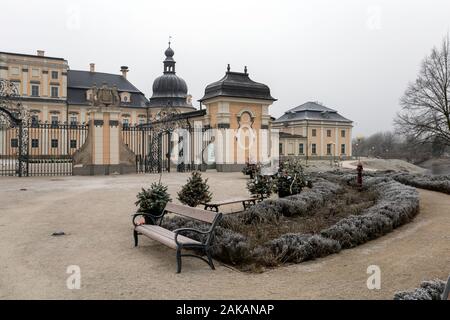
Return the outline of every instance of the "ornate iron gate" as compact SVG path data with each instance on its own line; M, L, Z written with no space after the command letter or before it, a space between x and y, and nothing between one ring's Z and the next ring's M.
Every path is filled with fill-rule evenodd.
M88 130L88 126L84 124L48 123L42 123L31 120L27 111L20 102L20 96L15 85L8 80L0 79L0 176L48 176L73 175L73 163L72 156L86 141Z
M199 170L205 167L197 162L194 147L195 144L193 140L195 130L191 126L187 117L168 106L166 110L155 119L146 125L126 126L122 127L122 137L125 145L135 153L136 157L136 173L157 173L175 171L181 172ZM201 152L203 152L208 143L204 143ZM185 134L178 134L180 130ZM180 161L172 161L175 158Z

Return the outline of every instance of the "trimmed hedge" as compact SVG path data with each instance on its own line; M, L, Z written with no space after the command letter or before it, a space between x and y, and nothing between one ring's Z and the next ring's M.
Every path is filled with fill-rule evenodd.
M253 248L247 237L232 230L234 225L243 223L256 225L260 223L274 223L282 216L314 215L314 209L321 206L343 188L337 183L327 181L319 177L314 184L313 188L296 195L281 199L264 201L239 214L233 215L225 215L216 232L212 255L225 263L237 264L256 263L266 266L272 266L282 263L290 262L297 263L339 252L342 249L351 248L391 232L395 228L400 226L412 220L419 211L419 197L416 189L397 182L388 177L367 177L364 186L377 192L378 198L375 205L365 210L359 215L351 215L317 234L301 234L289 233ZM172 230L183 227L208 228L204 224L176 217L165 222L164 226ZM328 178L344 184L354 180L354 174L351 178L348 174L332 174ZM187 236L200 240L198 234L192 233Z
M440 300L444 292L446 283L439 279L428 281L423 281L420 286L420 287L415 289L411 291L404 291L396 292L393 299L396 300Z
M314 210L323 204L339 192L342 188L340 185L323 179L319 179L314 184L312 189L304 190L302 193L278 199L271 199L265 200L251 207L245 211L231 216L225 216L229 223L233 220L238 223L250 224L267 223L277 222L281 216L304 216L312 214Z
M450 194L450 175L440 175L434 176L428 175L424 175L405 173L397 173L390 176L395 180L401 183L415 187L434 191Z

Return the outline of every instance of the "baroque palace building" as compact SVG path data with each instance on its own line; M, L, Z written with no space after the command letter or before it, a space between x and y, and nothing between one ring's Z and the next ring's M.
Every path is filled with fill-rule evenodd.
M29 111L33 122L37 123L78 125L89 122L92 109L97 105L98 93L107 91L111 93L112 104L117 111L118 123L122 128L140 126L145 126L161 117L166 110L175 110L191 123L206 129L214 129L213 149L208 156L210 166L220 171L238 171L247 162L266 161L274 156L292 156L313 158L348 157L352 155L351 145L352 121L340 116L336 110L328 108L316 102L308 102L289 110L278 119L270 117L269 108L276 99L272 97L269 86L250 79L247 67L241 72L231 71L230 65L221 79L206 86L204 96L199 100L201 108L195 108L192 104L192 96L188 94L188 87L185 81L176 74L174 52L169 43L163 63L163 74L154 80L150 100L127 79L128 67L122 66L119 74L103 73L95 70L95 65L91 63L88 71L71 70L66 59L46 56L44 51L38 51L36 55L0 52L0 78L9 80L15 84L21 96L22 105ZM276 139L261 139L257 140L255 136L272 135L277 132ZM237 136L235 132L244 133L243 143ZM81 147L74 143L76 149Z

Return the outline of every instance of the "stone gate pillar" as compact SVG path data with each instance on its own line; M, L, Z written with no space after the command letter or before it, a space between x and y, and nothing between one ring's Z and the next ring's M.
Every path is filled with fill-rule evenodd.
M74 154L74 167L73 171L74 175L107 175L115 173L123 174L136 172L136 162L135 154L124 144L121 134L122 128L119 120L121 112L119 105L120 101L116 94L115 88L109 89L105 85L100 89L92 88L93 105L88 111L88 120L89 130L85 145Z

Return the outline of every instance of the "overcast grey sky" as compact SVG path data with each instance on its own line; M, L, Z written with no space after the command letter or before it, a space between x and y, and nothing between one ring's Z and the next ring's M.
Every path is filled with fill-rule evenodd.
M279 100L271 107L271 114L277 118L287 110L307 101L319 101L339 111L342 115L355 121L354 135L371 133L392 128L392 120L399 107L398 102L409 81L414 80L422 60L434 45L438 46L450 27L450 0L418 1L364 1L360 0L298 1L203 0L139 1L98 0L66 1L49 0L31 1L18 0L10 1L0 0L2 31L0 35L0 51L34 53L38 49L44 49L47 55L67 58L71 69L88 70L89 62L95 62L97 71L119 73L120 65L129 65L129 80L150 98L153 79L162 74L162 62L169 35L172 35L178 75L185 79L195 100L201 97L206 85L221 78L224 74L228 62L234 71L242 71L247 64L251 79L269 85L273 96Z

